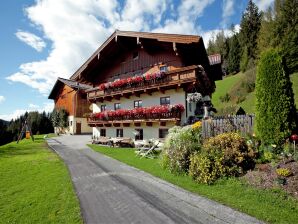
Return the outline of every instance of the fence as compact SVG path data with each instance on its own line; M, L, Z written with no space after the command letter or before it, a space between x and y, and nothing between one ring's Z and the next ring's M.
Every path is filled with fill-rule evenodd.
M202 125L202 132L203 138L207 138L215 136L219 134L220 134L228 132L240 132L241 135L252 134L253 132L254 118L256 117L253 115L234 115L236 116L220 117L215 117L211 119L207 120L203 120Z

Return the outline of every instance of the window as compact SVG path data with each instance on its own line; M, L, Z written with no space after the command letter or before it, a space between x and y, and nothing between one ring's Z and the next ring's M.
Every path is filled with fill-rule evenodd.
M134 101L134 108L138 108L142 107L142 100L136 100L138 101Z
M106 105L101 105L100 110L101 108L101 112L106 111Z
M139 52L135 51L137 52L133 52L133 60L137 60L139 56Z
M72 126L72 121L69 121L69 126Z
M169 96L167 97L161 97L160 100L160 105L169 105L170 103L170 97Z
M100 136L106 137L106 129L100 129Z
M192 102L189 102L189 111L192 112Z
M116 137L123 137L123 129L116 129Z
M121 104L119 103L115 103L114 106L114 110L118 110L121 109Z
M136 133L135 138L135 140L143 140L143 129L135 129Z
M166 137L168 133L168 129L159 129L159 138L165 138Z
M166 66L161 66L160 68L160 72L167 72L168 71L168 67Z

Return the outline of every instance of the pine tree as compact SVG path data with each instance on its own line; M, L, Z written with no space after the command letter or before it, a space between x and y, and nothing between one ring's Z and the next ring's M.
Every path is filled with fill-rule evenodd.
M291 133L296 127L296 110L294 102L294 96L292 88L292 84L289 77L289 74L280 54L277 49L271 49L262 53L257 70L256 91L256 125L258 133L264 144L276 144L281 146L283 142Z
M240 46L238 38L238 36L235 32L234 34L229 40L229 47L228 58L228 62L227 69L228 73L239 72L240 68L240 54L241 56Z
M255 3L251 0L249 0L248 5L245 11L242 16L242 18L240 26L241 27L240 34L240 43L243 51L242 52L242 57L241 62L243 71L244 71L248 68L247 67L250 62L248 61L255 61L257 58L257 41L261 23L261 14L258 9L258 8ZM246 49L246 51L243 50Z
M283 1L277 1L276 5L276 9L278 12L276 18L276 27L275 34L278 38L278 42L281 49L282 55L284 56L285 60L291 74L292 73L298 71L298 44L297 46L298 40L298 0L285 0Z

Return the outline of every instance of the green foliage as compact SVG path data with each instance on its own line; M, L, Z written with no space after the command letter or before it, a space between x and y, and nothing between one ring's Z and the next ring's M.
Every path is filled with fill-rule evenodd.
M200 150L201 146L201 128L193 128L189 125L182 128L180 127L174 127L169 130L169 133L166 138L162 153L162 163L163 167L168 168L171 172L178 173L183 173L189 170L189 162L190 164L189 158L192 153Z
M226 93L225 95L219 97L220 101L223 102L229 102L231 98L232 97L228 94L230 93Z
M0 185L0 203L1 219L0 223L82 223L79 203L75 194L68 170L57 154L47 148L43 136L34 136L35 140L34 142L25 139L19 142L19 144L11 143L0 147L0 174L1 178Z
M290 78L281 56L277 50L272 49L263 53L260 60L257 72L256 89L256 123L258 134L264 144L277 144L279 149L283 142L291 133L296 127L296 111L294 103L294 97Z
M240 33L240 44L242 48L243 52L241 60L241 64L240 66L242 71L246 70L250 59L254 60L257 59L257 41L261 24L261 14L258 9L258 8L255 3L251 0L249 0L248 5L245 11L242 16L242 19L240 25L241 28Z
M190 166L189 173L195 180L201 183L211 184L212 183L219 178L226 176L238 176L248 170L254 167L254 153L252 149L248 146L245 140L237 133L224 133L209 139L204 143L201 152L192 155L190 160L191 162Z
M241 47L240 47L238 34L234 33L232 37L228 40L229 45L228 60L227 71L229 74L235 72L237 72L236 73L240 71L240 65L241 51Z
M64 128L68 127L68 112L64 109L54 109L51 115L51 119L53 126L53 127Z

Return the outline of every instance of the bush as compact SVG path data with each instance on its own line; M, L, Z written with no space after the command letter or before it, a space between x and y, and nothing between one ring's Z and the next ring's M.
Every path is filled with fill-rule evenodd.
M277 148L281 149L284 141L296 127L296 111L294 103L294 96L290 79L282 58L277 50L272 49L262 53L257 70L256 91L256 126L258 134L264 144L270 145L271 144L277 144Z
M193 128L191 125L186 126L182 128L180 127L174 127L169 130L169 133L166 138L162 153L162 168L168 168L171 172L176 173L183 173L188 171L189 167L189 162L190 164L189 158L192 153L200 150L201 146L201 126L196 123Z
M197 153L192 155L190 159L191 163L190 164L189 174L197 181L203 183L211 184L217 179L221 177L228 176L238 176L242 174L247 170L254 168L254 157L255 155L253 151L247 144L245 140L237 133L224 133L211 138L206 141L203 145L201 153Z
M224 95L219 97L219 100L222 102L229 102L231 98L231 96L227 93Z
M292 175L292 172L287 168L280 168L276 169L277 176L278 175L282 177L288 177Z

